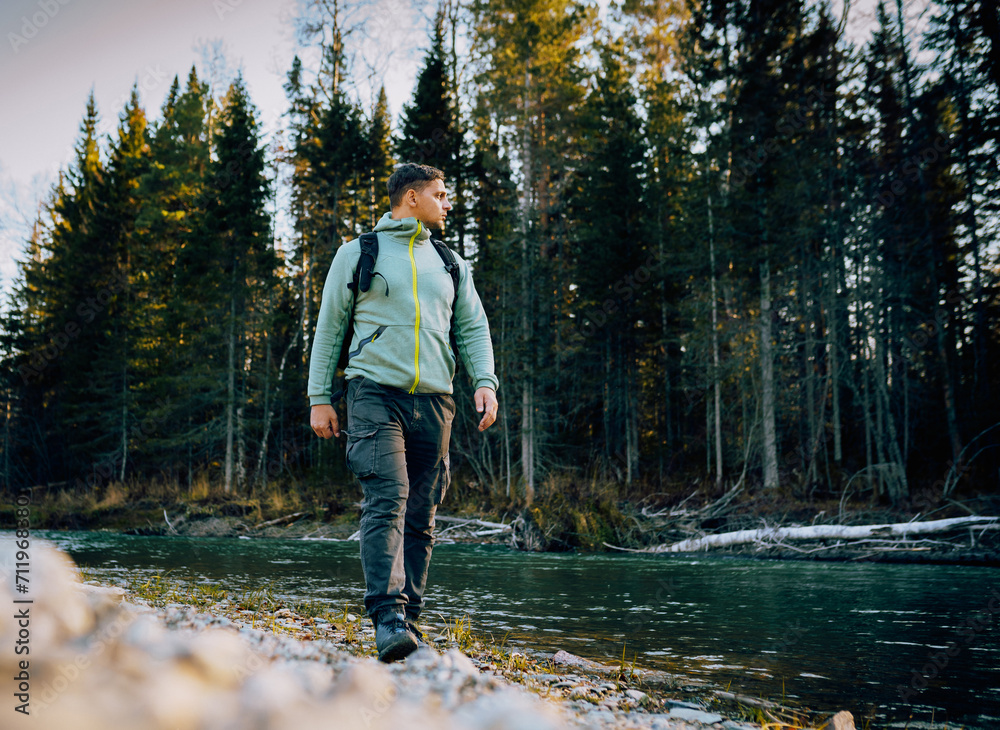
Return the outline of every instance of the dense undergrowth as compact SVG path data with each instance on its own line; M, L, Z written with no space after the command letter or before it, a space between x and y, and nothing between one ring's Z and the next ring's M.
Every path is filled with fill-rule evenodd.
M490 487L457 477L450 488L440 513L516 524L519 548L545 551L603 550L610 546L638 548L682 538L687 533L756 528L766 525L853 524L893 522L974 514L998 514L1000 498L990 494L968 493L947 500L924 489L901 504L890 505L876 493L857 490L847 495L824 494L787 487L769 491L758 488L741 489L725 502L726 490L712 483L640 484L629 490L611 482L552 476L539 485L530 504L522 494L508 494L503 484ZM189 486L155 480L139 483L114 483L83 491L70 488L38 487L30 492L33 529L103 529L151 534L172 534L174 523L192 524L216 519L246 530L291 516L298 522L339 527L350 533L360 517L361 490L352 477L315 481L292 480L271 482L267 488L228 494L204 478ZM14 494L0 494L0 521L14 525Z

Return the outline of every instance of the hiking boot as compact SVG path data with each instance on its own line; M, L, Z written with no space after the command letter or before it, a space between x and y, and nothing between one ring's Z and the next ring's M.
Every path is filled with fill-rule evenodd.
M413 635L417 642L418 647L423 647L427 646L425 635L420 630L417 626L414 619L407 618L404 621L409 632Z
M385 609L376 615L374 622L376 630L376 645L379 660L386 663L403 659L418 648L418 642L415 636L409 632L403 613L397 613L392 609Z

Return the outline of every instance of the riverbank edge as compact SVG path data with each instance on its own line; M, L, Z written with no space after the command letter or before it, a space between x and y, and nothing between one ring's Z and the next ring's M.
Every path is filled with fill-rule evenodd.
M496 683L525 690L568 716L570 726L584 728L634 728L638 730L695 730L708 727L729 730L758 730L778 722L784 727L854 730L850 714L841 712L838 724L833 725L831 713L813 713L785 707L769 701L735 695L713 687L704 680L645 669L624 661L617 668L560 651L547 659L532 658L476 632L466 617L444 627L424 627L428 647L407 660L388 665L395 673L406 672L414 657L418 657L418 669L427 663L427 651L439 657L455 657L458 651L488 680L484 686L489 687ZM206 600L208 593L192 594L193 602L185 602L176 590L164 590L162 581L151 593L89 578L84 585L93 590L115 592L130 610L151 613L166 629L196 631L210 627L231 629L250 639L255 648L265 647L268 660L280 655L316 658L317 653L301 649L288 649L287 642L324 646L320 654L338 653L341 658L384 666L375 659L374 632L368 620L345 610L338 620L309 617L279 601L267 607L258 604L251 610L229 600Z
M965 503L951 502L927 512L825 502L789 502L774 495L740 494L730 501L727 497L698 507L684 504L655 508L649 504L600 500L590 503L558 498L530 506L508 505L508 509L473 510L447 505L453 513L438 515L449 523L437 525L438 543L456 542L506 545L521 550L544 552L595 552L621 550L642 551L699 536L740 529L897 523L974 514L1000 514L1000 498L981 498ZM127 503L113 490L100 501L66 493L31 499L32 523L37 529L105 531L135 535L192 537L356 540L362 505L357 502L330 504L297 502L293 505L236 497L173 501L145 498ZM754 543L711 548L708 552L718 555L764 559L852 562L921 563L1000 567L1000 529L980 532L955 533L931 545L875 545L823 540L795 545ZM15 505L0 503L0 525L13 518ZM455 524L464 520L471 530Z
M1000 567L1000 534L993 532L977 537L969 534L969 546L952 539L927 548L923 543L895 545L876 546L832 540L806 541L799 546L755 544L751 543L713 548L703 551L719 556L765 560L789 560L827 562L875 562L899 564L932 564ZM164 525L126 530L125 534L185 537L249 538L261 539L357 540L359 522L342 520L331 523L296 514L281 518L284 523L250 526L237 517L218 516L189 520L180 514L173 517L165 514ZM537 525L524 526L525 518L523 513L510 523L496 523L494 515L439 515L437 544L497 544L520 550L529 550L518 530L538 530ZM641 548L604 544L589 550L579 547L559 550L551 549L546 552L614 552L619 551L638 552ZM508 530L496 529L501 524L507 524Z

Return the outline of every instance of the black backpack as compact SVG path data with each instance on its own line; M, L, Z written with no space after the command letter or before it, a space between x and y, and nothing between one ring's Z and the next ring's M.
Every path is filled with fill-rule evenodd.
M356 303L358 292L368 292L375 274L382 276L373 270L378 256L378 238L376 232L368 232L359 237L361 251L358 264L353 273L353 281L347 284L353 293L351 309L348 314L348 319L337 365L338 369L345 370L348 364L350 346L353 340L354 330L354 307ZM455 294L452 305L452 317L450 331L452 349L457 361L458 353L454 332L454 310L459 288L459 268L454 254L442 241L432 238L431 242L444 264L453 281ZM331 399L334 404L345 394L343 389L334 394Z

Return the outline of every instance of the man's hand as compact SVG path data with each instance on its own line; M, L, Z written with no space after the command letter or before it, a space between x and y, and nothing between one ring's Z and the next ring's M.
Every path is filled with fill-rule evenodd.
M494 423L497 417L498 403L495 392L492 388L486 387L480 387L475 392L474 397L477 411L484 414L478 428L480 432L484 431Z
M315 433L322 438L327 439L340 436L339 421L335 410L333 406L329 404L311 406L310 424Z

